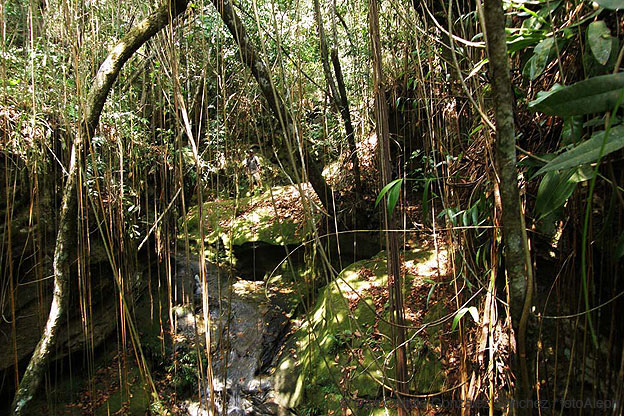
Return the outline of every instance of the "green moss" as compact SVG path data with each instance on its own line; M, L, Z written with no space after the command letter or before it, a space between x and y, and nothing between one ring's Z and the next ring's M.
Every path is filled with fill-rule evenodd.
M128 386L128 389L121 388L110 395L106 401L95 410L94 414L97 416L102 416L114 414L123 408L128 409L125 413L133 415L146 414L150 408L150 394L148 389L141 381L138 368L133 366L128 368L128 380L137 380Z
M236 200L217 200L204 203L202 209L202 214L204 218L204 236L206 242L211 243L217 241L223 231L223 228L220 223L226 219L232 218L235 212L236 204ZM196 242L200 240L199 213L199 206L195 206L189 209L186 218L186 225L189 239ZM247 206L249 198L243 198L239 203L239 208ZM179 222L179 229L184 233L184 217ZM179 238L184 238L184 235L180 235Z
M280 392L289 399L287 405L297 405L302 413L327 414L331 410L339 412L342 398L355 397L373 399L380 397L381 391L380 383L393 384L387 380L394 378L394 363L391 341L391 326L383 320L389 320L387 302L383 303L387 281L385 253L381 252L371 259L354 263L342 271L337 279L321 290L315 307L310 310L301 326L294 335L290 353L282 358L278 375L285 371L290 373L290 391ZM429 346L439 337L439 329L429 328L410 342L409 353L414 374L412 389L418 391L432 391L443 385L441 364ZM404 261L420 262L429 260L433 253L422 251L404 252ZM443 307L431 308L426 319L435 320L438 314L444 313ZM423 283L413 276L406 276L406 287ZM353 409L358 414L370 414L370 409L365 411ZM375 310L383 315L384 319L377 318Z
M305 240L306 235L303 216L295 213L301 209L298 199L296 187L291 185L271 188L256 196L244 197L237 200L217 200L204 203L202 209L204 220L204 236L207 243L211 244L221 240L226 246L233 245L240 245L251 242L263 242L275 245L282 245L297 244ZM200 238L199 221L199 207L195 206L190 209L185 219L180 220L180 230L184 230L184 220L186 220L189 240L198 242ZM287 203L292 204L293 215L278 215L274 205L274 200L280 201L287 198ZM184 238L183 234L178 238Z

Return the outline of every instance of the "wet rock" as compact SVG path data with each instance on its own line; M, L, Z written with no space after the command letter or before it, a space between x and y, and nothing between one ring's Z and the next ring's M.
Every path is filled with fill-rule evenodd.
M224 279L214 266L209 266L206 275L208 294L199 293L199 297L208 296L208 305L210 309L210 328L203 328L203 311L183 305L176 306L176 328L178 334L188 339L188 348L194 340L193 334L209 329L212 342L211 349L212 353L213 387L215 394L215 404L219 414L234 415L266 415L277 414L278 405L274 400L272 392L272 379L268 374L289 321L288 315L281 309L280 304L289 304L279 297L294 295L277 291L265 293L263 283L232 278ZM183 274L178 280L187 280L180 285L196 294L198 281L193 273L197 270L196 265L188 264L180 268ZM189 414L201 415L201 406L189 402ZM209 399L209 388L203 396L203 400ZM217 286L221 289L214 293ZM227 402L222 402L223 396Z

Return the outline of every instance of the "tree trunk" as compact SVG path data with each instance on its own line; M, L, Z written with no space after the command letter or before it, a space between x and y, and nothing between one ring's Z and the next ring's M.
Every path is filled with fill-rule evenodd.
M399 245L395 216L385 208L387 204L383 206L387 253L386 257L388 270L388 290L390 298L391 321L393 325L393 346L395 351L397 395L400 402L398 410L400 416L409 414L407 407L401 402L406 398L405 394L409 392L405 338L406 340L401 271ZM375 107L376 129L381 155L381 163L382 179L384 186L392 181L392 175L390 157L390 144L388 114L388 107L383 89L382 53L379 30L378 9L378 0L369 0L369 18L371 45L373 62L373 76L375 96Z
M347 141L349 149L355 183L356 201L362 193L361 178L354 131L352 123L344 79L339 58L336 44L335 25L334 26L334 44L331 51L331 59L336 78L335 82L330 68L328 47L324 29L320 6L320 0L314 0L315 18L317 25L317 29L319 36L322 67L330 93L330 97L334 105L338 110L344 123Z
M329 63L329 56L327 44L320 8L320 0L314 0L314 8L315 18L317 26L317 30L319 37L321 58L321 62L327 86L328 86L330 94L329 94L333 104L338 108L339 97L336 85L332 75Z
M70 275L70 251L77 246L77 235L73 230L76 219L77 203L79 160L85 141L92 137L99 122L100 116L108 95L123 65L137 49L186 9L186 0L165 1L155 12L132 28L112 50L98 71L88 96L85 116L73 141L69 171L64 188L53 262L54 288L52 304L44 332L33 354L13 400L12 411L14 415L26 414L28 406L31 402L39 386L56 343L59 325L67 307L69 295L68 290Z
M284 104L283 99L273 84L270 72L252 44L240 19L234 10L229 0L211 0L229 31L239 46L241 59L251 71L271 109L280 124L282 129L291 139L296 137L294 123ZM331 190L322 176L318 161L309 160L306 171L311 185L319 197L324 209L329 213L333 212L332 205L330 200Z
M357 197L362 194L361 176L354 130L352 123L346 89L337 50L333 48L331 53L333 66L335 71L339 94L340 101L339 104L340 111L345 125L346 137L351 155L356 194Z
M499 177L502 209L502 229L504 248L505 268L509 284L510 298L510 310L513 326L517 336L518 353L517 366L520 371L520 386L519 393L521 399L529 399L530 391L526 359L526 327L532 296L532 272L524 217L521 207L518 184L518 173L516 167L516 157L513 106L514 98L511 86L504 22L505 18L501 0L486 0L484 4L485 25L487 34L487 47L489 57L496 123L496 151L497 173Z

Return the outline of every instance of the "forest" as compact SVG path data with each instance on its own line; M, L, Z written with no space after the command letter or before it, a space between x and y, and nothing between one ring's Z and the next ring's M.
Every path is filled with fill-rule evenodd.
M0 6L0 415L299 415L623 415L624 392L624 278L624 72L624 0L128 0L2 0Z

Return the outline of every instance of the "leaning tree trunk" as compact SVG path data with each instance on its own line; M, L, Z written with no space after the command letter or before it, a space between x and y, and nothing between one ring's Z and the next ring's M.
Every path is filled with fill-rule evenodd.
M230 0L211 0L229 31L239 46L241 59L250 70L258 83L262 93L284 132L291 138L295 138L295 126L281 96L273 84L270 72L253 45L240 19L232 7ZM330 200L331 190L322 175L318 163L311 159L307 164L307 173L310 183L317 194L325 210L331 214L333 210Z
M505 259L505 268L509 284L510 298L510 310L513 326L517 336L518 355L517 366L520 371L520 384L519 395L522 400L530 397L530 391L526 359L526 327L532 296L532 272L524 217L521 207L518 184L518 174L516 166L516 157L513 106L514 99L511 87L504 23L505 19L501 0L485 0L484 9L488 53L489 57L496 122L496 149L497 171L500 182L502 213L502 229Z
M359 197L363 191L361 179L361 173L359 159L357 152L357 148L355 140L355 132L353 126L344 79L340 62L337 49L334 47L331 52L332 62L336 76L339 95L339 107L345 126L346 137L350 152L355 184L356 197Z
M314 0L314 11L320 45L321 62L323 71L329 91L332 102L339 108L338 101L339 103L337 87L332 75L329 63L329 55L320 8L320 0Z
M397 235L396 216L385 208L387 204L383 204L384 222L387 248L388 290L390 297L390 309L392 325L393 345L395 352L397 396L399 400L398 411L399 416L403 416L409 414L407 407L403 400L407 399L406 395L409 391L406 347L405 342L406 338L401 271L400 266L399 240ZM383 185L389 184L392 180L392 174L390 156L390 144L388 114L388 107L383 88L382 52L379 29L378 0L369 0L369 20L373 67L373 75L375 95L375 108L376 128L379 144ZM389 198L387 193L385 199Z
M69 171L64 188L53 263L54 287L53 297L46 326L33 354L13 400L12 411L14 415L27 414L27 407L31 402L40 384L55 346L58 332L62 317L66 311L69 297L68 289L70 276L70 251L77 243L77 235L73 230L76 219L77 204L79 160L86 140L93 136L108 95L124 63L148 40L185 10L187 5L187 0L171 0L164 3L153 13L133 27L111 51L99 69L88 95L85 116L73 141Z
M314 7L316 24L319 37L322 67L329 90L332 102L339 111L343 120L351 159L355 185L356 201L359 200L362 190L360 170L354 131L352 123L346 90L337 48L337 39L335 25L333 29L334 33L334 43L331 53L331 58L336 78L335 82L330 68L328 47L320 7L320 0L314 0Z

